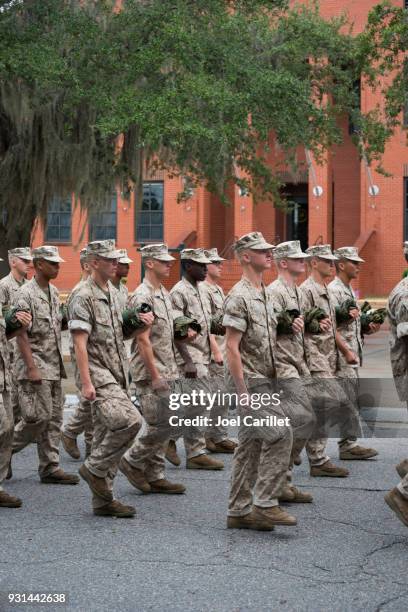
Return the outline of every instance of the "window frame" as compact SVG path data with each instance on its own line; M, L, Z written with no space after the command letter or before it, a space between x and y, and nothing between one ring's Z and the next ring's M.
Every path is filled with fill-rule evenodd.
M164 218L165 196L165 180L145 180L143 183L143 190L146 185L157 185L161 186L162 192L162 202L161 209L157 211L151 210L151 209L143 211L143 202L144 196L143 196L140 210L135 204L135 211L137 211L135 215L135 240L137 244L156 243L164 242ZM147 212L153 214L161 213L161 223L159 224L146 223L140 224L140 217L142 212ZM155 238L151 238L151 227L161 227L161 237ZM150 227L150 232L148 237L142 237L140 234L140 227Z
M105 240L109 239L117 241L118 225L118 197L117 192L113 192L111 198L111 210L103 209L96 211L92 213L88 217L88 241L90 242L98 240ZM96 218L100 217L104 215L112 215L115 214L114 236L104 237L100 237L93 235L97 228L101 228L114 227L111 225L107 225L95 222ZM112 203L115 202L115 210L112 210Z
M44 242L51 244L55 243L58 244L72 244L72 198L66 199L55 196L51 201L48 207L47 213L47 217L44 230ZM69 204L70 210L69 210L69 218L70 220L69 225L62 225L59 221L58 225L49 223L49 215L55 214L56 215L64 215L68 214L68 212L61 210L55 211L51 210L51 206L55 204ZM69 227L69 238L61 238L60 236L57 238L48 236L48 234L50 227L58 227L60 235L61 227Z

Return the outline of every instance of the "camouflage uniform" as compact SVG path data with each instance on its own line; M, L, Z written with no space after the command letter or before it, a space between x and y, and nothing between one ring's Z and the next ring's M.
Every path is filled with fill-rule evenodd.
M172 306L169 294L163 286L156 288L145 278L142 283L129 298L128 304L130 308L146 303L150 305L155 318L150 333L150 340L154 355L155 363L161 377L169 383L170 392L157 392L152 387L150 375L140 355L136 340L132 341L131 358L131 374L141 406L142 413L147 423L147 431L137 438L132 447L127 451L125 458L130 465L143 471L148 482L153 482L164 478L165 466L165 449L172 433L169 426L169 416L168 399L169 393L182 393L177 364L177 351L174 343L173 318ZM158 253L153 249L156 258L160 258L164 253Z
M0 492L2 489L2 485L7 475L9 463L11 458L14 427L13 413L10 398L10 377L9 350L5 330L5 324L2 312L2 304L0 303L0 402Z
M0 303L4 309L12 307L15 302L16 295L19 290L27 281L24 278L20 283L16 280L11 272L7 276L0 280ZM14 375L11 379L10 398L14 417L14 421L16 424L21 417L21 412L18 400L18 391ZM26 260L32 260L30 247L14 248L8 252L9 256L14 256ZM12 371L15 358L16 346L16 340L13 338L9 344L10 367Z
M311 390L313 399L312 404L318 418L318 422L314 433L306 446L309 461L312 466L319 466L329 461L326 451L329 425L334 423L342 429L347 418L347 413L353 409L342 388L337 382L336 377L339 356L335 338L336 330L336 316L335 307L326 286L317 282L310 276L300 287L304 313L314 307L320 308L326 313L332 324L330 329L317 334L305 333L306 360L313 380L313 384ZM306 250L307 254L336 259L328 245L321 245L314 247L310 247ZM331 252L326 254L325 248Z
M278 506L278 498L286 481L286 471L289 463L292 440L291 428L287 426L263 427L248 427L241 422L238 437L238 444L233 457L228 516L242 517L250 513L253 505L262 508ZM249 393L275 393L274 380L276 373L274 348L276 343L276 320L271 298L264 286L259 290L243 277L231 290L225 301L223 323L227 327L233 328L242 333L240 348L241 359L245 383ZM237 251L241 248L272 248L264 240L262 235L255 232L241 238L234 247ZM240 408L241 416L245 414L263 418L269 416L286 417L280 405L274 406L271 400L270 405L263 407L255 412L249 409Z
M283 395L284 401L282 405L286 414L290 417L293 433L293 446L291 456L290 468L292 467L294 458L301 453L314 428L316 420L309 396L311 389L311 377L306 361L304 337L304 332L293 334L278 333L275 351L275 363L279 388L284 391ZM288 310L297 310L301 315L303 310L300 292L296 285L289 285L284 278L278 277L267 289L271 296L274 309L276 313ZM291 257L296 258L308 257L301 250L299 241L292 241L277 245L274 251L274 259Z
M90 277L77 292L71 301L69 308L69 331L85 331L88 335L87 347L90 377L96 392L96 399L92 403L92 416L94 431L94 437L90 456L86 459L85 464L88 470L97 477L106 479L111 490L120 459L129 447L141 426L142 420L139 413L132 403L128 393L128 362L122 329L122 314L117 292L109 283L107 292L103 291ZM104 244L114 241L103 241L88 244L88 253L93 251L105 257ZM107 501L93 494L93 505L95 509L106 505ZM76 378L78 389L82 387L75 358Z
M223 307L225 299L225 295L222 288L218 285L212 284L204 280L200 285L201 288L206 295L206 299L211 317L219 315L223 312ZM209 366L209 374L214 392L220 391L221 393L225 388L225 372L224 365L218 364L212 359ZM228 438L228 431L226 426L222 425L214 425L207 428L205 437L216 442L221 442ZM213 423L218 422L218 417L225 418L228 414L228 405L215 403L210 412L210 417ZM225 361L225 336L215 336L218 345Z
M355 409L349 413L350 421L346 425L344 431L340 432L341 438L339 444L341 448L348 450L357 446L357 439L361 432L361 426L359 417L358 400L358 368L362 363L362 353L363 347L360 316L347 323L338 324L338 331L349 347L359 359L359 365L354 366L347 363L344 357L339 350L338 366L336 374L350 400L354 405ZM339 307L345 301L349 299L355 300L357 305L356 296L353 289L350 285L346 286L339 277L336 277L328 286L331 297L335 307ZM358 261L363 261L357 253L353 253L354 247L344 247L344 248L336 250L334 254L339 257L345 257L351 255Z
M211 323L206 295L200 283L194 286L186 278L182 278L170 291L174 318L181 316L187 316L197 320L201 327L201 332L193 341L188 343L187 349L197 369L197 378L191 379L183 378L183 385L187 392L193 389L202 390L206 393L212 393L211 381L209 375L209 368L211 360L210 333ZM183 435L187 458L190 459L206 453L206 446L203 428L192 426L184 429ZM184 249L181 256L187 259L198 257L202 263L210 263L210 260L205 257L203 249ZM207 415L205 406L186 407L188 417ZM183 361L180 355L178 361L179 368L183 371Z
M27 369L21 354L17 349L14 372L17 380L22 419L16 426L13 443L13 454L21 450L31 443L36 443L39 457L39 473L42 478L51 475L59 469L59 452L60 434L63 417L61 378L66 378L62 355L61 340L61 330L62 316L60 310L59 293L55 286L49 283L48 292L43 290L34 277L20 289L16 297L16 307L29 310L32 317L32 323L27 333L34 361L42 376L42 384L35 384L27 379Z
M64 427L62 432L69 438L75 439L84 432L86 448L86 453L89 454L91 448L93 436L92 411L90 402L81 396L78 406L75 410L71 417ZM68 310L73 298L85 283L85 280L80 280L72 290L69 296L66 304ZM70 348L71 358L71 362L74 362L74 354L72 342Z
M390 357L394 380L400 401L406 401L408 409L408 277L400 281L393 290L389 296L388 309L388 316L390 323ZM408 500L408 473L402 479L397 487L402 496Z

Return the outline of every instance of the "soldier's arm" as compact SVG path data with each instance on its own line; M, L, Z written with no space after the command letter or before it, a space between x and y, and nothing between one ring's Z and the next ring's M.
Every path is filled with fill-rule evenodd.
M247 315L245 303L242 298L233 296L225 302L223 324L226 328L226 356L229 370L233 378L237 391L239 395L247 394L248 392L244 378L240 347L241 340L243 335L247 329Z
M69 321L68 325L73 341L76 362L81 382L81 392L83 397L89 401L94 401L96 394L90 375L88 354L87 347L89 338L92 328L93 316L89 305L85 299L79 296L75 296L69 306Z
M89 364L87 348L88 340L89 337L87 331L77 330L71 330L73 341L76 360L82 387L81 392L84 398L89 401L95 400L96 392L91 379L89 368Z
M196 367L186 346L186 342L193 340L197 334L191 333L193 331L189 329L187 337L184 341L182 340L175 339L175 344L185 364L185 372L188 376L195 377L197 372ZM179 291L172 291L170 294L171 304L172 302L173 319L182 316L188 315L187 306L184 295Z
M169 388L168 384L161 376L156 366L153 349L150 338L150 333L151 329L150 326L137 335L136 340L140 355L145 366L151 378L153 388L157 390L168 390Z
M17 336L16 342L26 367L27 371L27 379L36 384L41 384L42 380L42 376L40 370L36 365L33 357L28 335L27 328L23 326L23 330ZM31 304L28 297L21 295L19 291L16 298L16 302L15 306L19 309L28 311L32 317L32 311Z
M336 330L335 341L336 339L336 344L341 353L342 353L348 364L353 365L359 365L359 360L356 354L351 349L348 344L340 333Z
M238 395L247 394L248 392L244 378L241 356L239 348L242 337L242 332L232 327L226 327L226 356L229 370L234 381Z

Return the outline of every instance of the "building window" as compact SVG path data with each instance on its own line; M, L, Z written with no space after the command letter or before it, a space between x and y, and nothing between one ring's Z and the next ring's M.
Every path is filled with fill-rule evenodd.
M159 241L163 241L163 220L164 198L164 182L143 182L143 197L141 209L137 212L136 225L136 239L138 242Z
M54 198L50 203L48 207L45 236L45 241L51 243L71 243L72 208L71 200L65 200L61 198Z
M89 241L112 239L116 240L117 228L117 197L116 193L112 195L110 206L107 208L94 213L90 216L89 225Z

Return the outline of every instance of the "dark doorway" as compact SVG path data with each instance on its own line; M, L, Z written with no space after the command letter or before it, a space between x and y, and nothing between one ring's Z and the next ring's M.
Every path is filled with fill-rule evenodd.
M300 240L302 249L306 249L308 245L308 184L286 184L282 194L288 202L288 211L277 210L276 219L277 237L281 242L285 241Z

